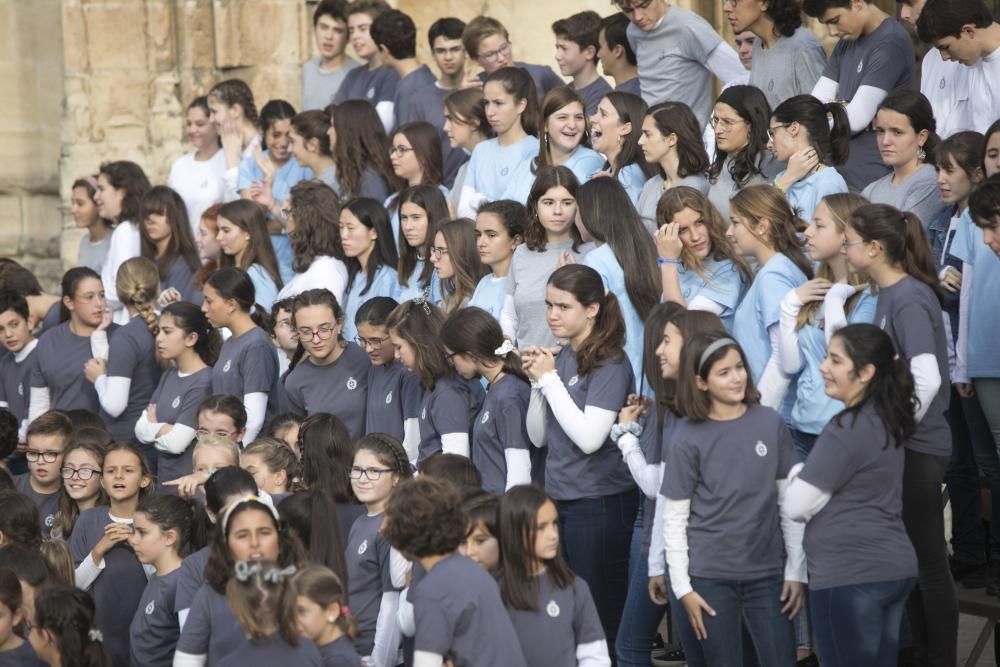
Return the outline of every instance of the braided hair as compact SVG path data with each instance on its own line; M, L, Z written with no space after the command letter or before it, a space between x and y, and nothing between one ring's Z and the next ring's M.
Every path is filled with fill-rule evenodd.
M355 446L355 453L364 450L370 452L378 459L381 464L393 470L399 477L399 482L413 477L412 467L406 452L399 440L387 434L377 432L368 434L358 440Z
M159 275L156 265L152 260L142 257L134 257L122 263L117 271L116 280L116 288L118 299L122 304L135 308L146 324L151 334L155 336L158 332L158 319L154 309L159 293Z
M240 79L229 79L217 83L210 91L207 97L216 99L228 106L238 105L242 108L245 118L256 126L258 123L258 114L253 94L247 83Z
M73 586L56 586L40 590L35 601L35 629L53 634L55 643L64 667L111 667L111 662L103 646L103 637L95 627L95 605L89 594Z

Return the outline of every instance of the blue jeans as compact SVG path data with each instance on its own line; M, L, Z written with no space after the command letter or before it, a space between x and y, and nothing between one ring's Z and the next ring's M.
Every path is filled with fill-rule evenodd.
M916 582L915 577L901 580L842 586L810 591L809 606L812 615L814 636L823 667L896 667L900 626L907 599Z
M691 577L692 588L717 612L714 617L703 612L703 620L708 638L701 643L707 662L711 667L742 667L744 663L744 626L751 641L759 664L768 667L796 667L795 637L792 622L781 611L782 604L780 599L783 583L782 574L748 581L738 581Z
M586 582L590 588L609 646L615 646L619 627L629 586L629 555L639 496L634 489L617 495L565 501L558 501L560 531L565 557L572 570Z
M664 615L665 607L655 604L650 597L648 589L648 563L642 547L644 513L641 499L633 530L629 561L629 579L627 596L621 619L620 628L614 648L619 667L650 667L652 646L660 622Z

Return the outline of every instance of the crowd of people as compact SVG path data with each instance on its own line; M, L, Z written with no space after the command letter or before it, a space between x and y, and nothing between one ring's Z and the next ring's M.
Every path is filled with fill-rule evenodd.
M312 17L318 55L302 67L302 110L234 78L220 81L186 108L186 131L193 150L174 161L166 184L154 184L134 161L110 161L73 182L70 211L85 237L57 292L46 292L28 267L0 260L0 666L421 667L648 667L666 613L680 640L658 658L694 667L956 665L959 585L1000 596L1000 520L984 529L981 484L1000 516L1000 356L990 352L1000 309L1000 27L982 0L900 0L897 17L864 0L723 0L736 49L696 13L656 0L615 0L610 16L582 11L552 24L557 69L515 60L512 34L494 17L439 18L425 32L437 72L417 58L418 30L410 17L378 0L320 0ZM828 57L802 16L817 18L837 41ZM953 521L947 534L941 484L947 483ZM929 49L918 62L914 38Z

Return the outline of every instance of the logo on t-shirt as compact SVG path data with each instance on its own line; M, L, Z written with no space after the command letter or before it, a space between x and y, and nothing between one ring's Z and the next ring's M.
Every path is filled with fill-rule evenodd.
M154 612L155 608L155 601L150 601L148 605L145 608L145 613L146 615L150 615Z
M486 424L489 419L489 410L485 411L481 419L481 424Z
M550 600L546 607L546 612L550 617L555 618L559 616L560 612L560 608L554 600Z
M54 524L54 515L52 514L47 514L44 520L44 523L47 528L51 528Z
M762 441L758 440L755 447L755 451L758 456L762 457L766 456L768 450L766 445Z
M23 389L23 383L19 383L18 386L17 391L18 389L18 395L23 397L24 394Z
M172 402L171 404L172 408L176 409L179 407L181 400L180 396L178 395Z
M946 87L946 78L942 77L939 84L939 88L943 91Z
M357 381L354 377L349 377L346 383L346 388L351 391L355 390L358 384Z
M374 97L375 93L375 89L374 86L370 87L366 93L366 97L370 99Z
M773 91L774 87L774 81L773 79L769 81L768 88L769 91Z
M501 169L500 175L505 177L507 176L509 172L509 167L505 167Z
M389 391L386 396L385 401L387 405L392 403L392 391Z
M368 541L364 540L359 546L357 551L358 555L362 555L367 551L368 545Z
M568 382L568 386L571 387L575 386L578 383L579 379L577 375L574 375Z
M231 361L233 360L229 359L225 364L223 368L223 373L228 373L231 367Z
M884 330L886 326L887 322L886 316L883 316L880 323L880 328Z
M421 417L419 417L423 420L426 420L427 412L427 411L426 407L424 407L421 412Z
M862 72L863 68L863 60L860 60L857 67L857 73L859 74Z

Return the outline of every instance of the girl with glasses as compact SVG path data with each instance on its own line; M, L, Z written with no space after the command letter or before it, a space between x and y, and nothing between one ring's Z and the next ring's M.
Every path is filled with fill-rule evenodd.
M438 305L447 313L454 312L468 304L480 280L486 272L480 258L476 243L475 222L469 219L460 218L446 222L437 230L431 250L431 262L435 269L435 274L441 282L441 297Z
M354 198L347 201L341 209L339 219L339 232L348 272L348 286L344 301L344 317L343 337L348 340L354 340L358 334L355 318L358 312L365 302L375 297L393 297L399 289L397 267L399 261L396 243L393 239L393 228L385 207L375 200L367 198Z
M357 498L365 504L366 512L356 519L350 529L346 550L348 591L352 615L357 622L358 630L355 647L362 656L370 656L372 665L392 665L395 661L400 634L395 612L399 602L399 591L403 588L410 563L392 549L381 533L385 507L399 482L412 478L412 470L406 453L399 441L384 434L377 433L365 436L357 444L350 472L351 485Z
M64 453L61 475L63 484L59 492L59 511L55 516L52 534L54 538L68 540L71 536L77 519L81 512L99 505L106 505L108 501L107 495L101 484L101 474L104 458L104 448L94 444L80 442L70 445Z
M364 423L369 360L364 351L352 342L346 341L341 332L345 316L337 300L328 289L312 289L297 295L292 306L292 323L298 334L300 349L306 356L298 353L285 380L285 386L292 411L305 415L328 413L338 415L347 427L352 438L358 438L366 432Z

